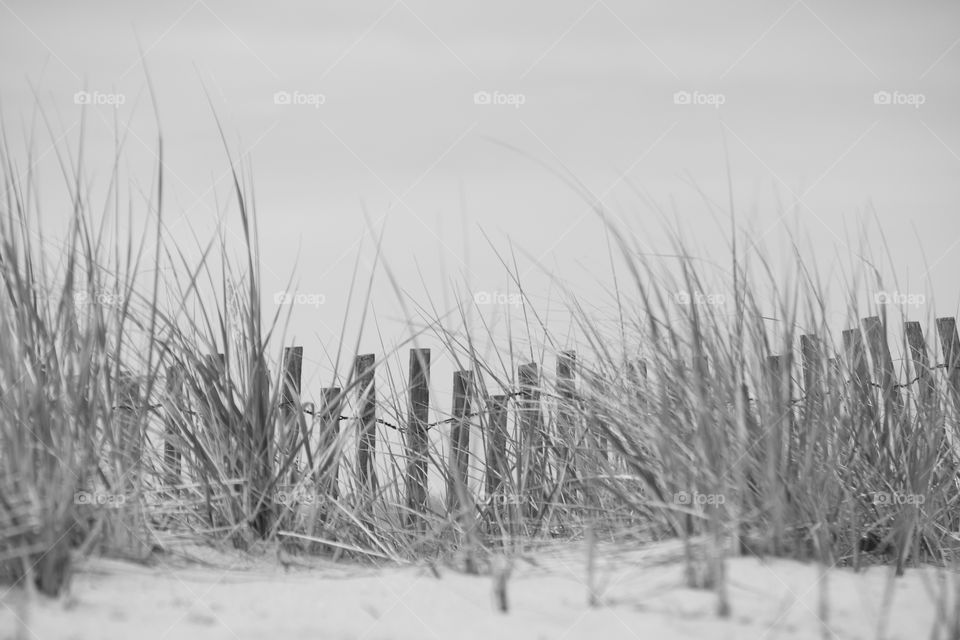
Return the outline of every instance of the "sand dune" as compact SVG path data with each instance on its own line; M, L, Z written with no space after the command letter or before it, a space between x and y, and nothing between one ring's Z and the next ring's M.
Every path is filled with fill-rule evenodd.
M208 553L205 563L166 559L151 567L105 559L90 560L77 571L70 595L59 601L31 599L18 590L5 595L0 613L0 637L85 640L183 638L240 639L251 638L645 638L668 639L721 638L875 638L883 626L882 637L907 639L932 637L936 597L950 581L933 569L913 569L892 583L892 604L883 604L891 576L889 568L873 567L859 573L837 568L823 576L815 565L744 558L730 559L728 567L732 615L723 621L714 615L715 595L683 587L683 568L670 545L631 551L602 550L596 575L602 605L588 608L583 552L576 544L544 550L527 560L517 560L508 587L510 611L502 614L495 605L492 576L467 576L450 568L418 566L379 568L306 561L281 566L270 553L257 558ZM822 621L817 609L823 587L829 590L828 617Z

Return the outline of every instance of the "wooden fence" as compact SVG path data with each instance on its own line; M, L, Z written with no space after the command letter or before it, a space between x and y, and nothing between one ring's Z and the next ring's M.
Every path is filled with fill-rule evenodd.
M482 439L482 481L479 488L492 506L519 508L522 517L537 518L539 509L553 499L568 502L590 498L584 484L575 482L585 456L573 454L573 449L586 450L599 465L616 462L601 424L604 416L584 403L579 387L589 384L594 397L603 397L607 382L585 379L575 351L558 353L552 394L552 432L545 431L544 376L537 362L518 365L515 390L495 395L480 394L474 372L463 370L453 372L450 418L429 423L431 350L427 348L410 349L406 394L406 424L392 424L378 415L375 384L376 355L359 354L353 362L351 391L356 397L357 416L341 416L345 398L340 387L322 388L317 406L312 411L300 401L303 347L287 347L283 359L282 419L306 424L296 407L306 407L320 430L313 445L303 432L298 441L312 469L319 469L317 490L336 498L341 459L333 444L340 436L340 421L353 420L356 425L356 485L372 496L379 488L376 465L378 424L397 430L403 436L404 462L405 523L412 528L423 528L427 519L431 429L446 428L449 458L446 464L446 509L453 514L473 503L469 478L473 418L479 417ZM960 340L955 319L947 317L935 320L943 362L931 365L926 339L918 322L906 322L902 328L914 377L900 383L881 317L863 317L860 327L842 331L842 353L832 356L820 335L799 335L800 376L794 380L794 354L770 355L762 365L765 397L773 399L769 415L757 416L766 424L777 421L782 428L765 430L762 437L788 437L805 448L806 434L798 430L793 411L816 417L831 390L825 388L826 379L843 380L849 385L846 398L857 406L850 412L866 453L884 448L895 453L900 447L893 425L904 406L903 389L917 384L921 406L929 406L936 389L932 371L945 368L952 405L960 412ZM168 433L163 455L168 472L178 477L181 464L174 436ZM627 376L642 395L642 381L647 378L647 362L637 361L628 366ZM778 458L785 443L766 441L768 465L791 464ZM508 416L514 412L517 438L512 456L509 451ZM176 371L167 373L167 394L176 394L179 383ZM561 491L547 496L546 474L551 473ZM706 357L696 363L704 377L710 373ZM505 495L511 486L517 495ZM281 445L286 452L293 441Z

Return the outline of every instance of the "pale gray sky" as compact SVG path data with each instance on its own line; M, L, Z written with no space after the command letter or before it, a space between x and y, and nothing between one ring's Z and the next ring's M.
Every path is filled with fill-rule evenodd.
M427 303L414 260L420 261L428 292L440 301L452 280L465 292L506 291L506 278L479 230L485 230L503 251L509 240L586 297L596 294L593 278L604 278L608 268L603 230L583 202L537 164L493 141L503 142L573 173L625 223L643 233L651 252L666 250L656 232L660 221L641 197L676 210L691 242L716 257L726 244L725 212L711 212L692 184L723 209L727 201L723 139L726 135L740 220L777 253L788 227L808 240L825 270L873 211L885 230L904 289L936 295L939 316L956 313L960 259L960 5L954 2L826 2L822 0L658 3L611 0L457 3L417 0L365 2L39 2L0 0L0 108L14 147L23 145L38 101L50 116L54 137L75 146L80 132L76 91L89 90L95 103L121 93L124 104L88 106L85 146L91 178L103 189L113 153L115 116L126 137L127 189L150 188L156 134L136 41L142 44L157 93L164 139L171 232L186 243L191 225L203 238L213 231L216 205L230 199L226 160L204 92L205 84L234 151L252 165L261 229L266 293L281 289L293 271L300 291L325 295L324 306L295 308L291 330L307 348L307 360L336 341L358 240L366 232L362 206L374 222L388 222L383 254L403 284ZM40 124L34 148L48 218L67 215L51 138ZM399 313L386 278L379 277L373 294L382 318ZM532 270L528 275L534 296L547 296L547 278ZM476 104L475 93L482 91L518 104ZM360 349L380 352L379 340L371 332ZM306 104L276 104L278 91ZM898 104L877 104L874 94L884 91ZM132 223L139 229L147 217L141 206ZM920 245L933 268L925 277ZM226 224L236 233L240 226L232 213ZM876 233L870 243L882 253Z

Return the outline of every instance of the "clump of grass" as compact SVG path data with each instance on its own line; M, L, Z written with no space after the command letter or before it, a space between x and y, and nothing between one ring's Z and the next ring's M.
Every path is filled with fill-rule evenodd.
M879 355L865 350L863 366L836 346L824 301L829 293L812 280L812 270L798 259L794 270L802 276L793 287L783 287L760 254L762 281L758 283L745 265L737 264L738 276L724 282L709 278L678 239L675 254L680 257L679 277L646 259L621 235L620 244L632 274L638 308L619 311L621 317L636 318L635 323L617 332L627 340L610 349L611 338L589 314L580 314L579 323L599 361L593 375L604 380L600 388L613 388L627 364L622 357L638 345L650 375L642 384L621 386L617 393L592 393L585 401L606 417L597 425L650 491L636 502L654 506L658 520L686 538L705 533L711 542L707 556L688 555L688 578L691 585L722 587L722 555L732 548L747 553L818 560L830 566L855 563L867 550L876 561L894 561L901 573L907 560L945 563L957 552L952 504L960 497L956 483L958 459L944 440L953 430L949 377L925 372L928 386L904 382L895 403L884 385L870 382L870 369L880 371ZM861 311L851 304L848 323L857 329L850 335L860 340ZM691 304L691 299L707 300L721 292L732 305ZM794 355L802 344L810 346L805 363ZM769 327L771 316L781 325L776 338ZM877 500L877 496L906 496L909 501ZM881 308L882 327L891 327ZM909 378L904 370L892 382Z
M118 239L107 256L107 236L91 217L79 163L69 183L72 215L68 217L68 231L54 259L49 258L36 201L34 175L18 175L4 134L0 139L4 192L0 222L0 414L0 575L15 584L26 583L48 594L58 594L69 581L73 548L90 549L98 532L106 531L126 548L143 549L148 543L141 505L144 486L143 465L147 424L143 401L150 394L154 378L146 365L157 355L156 344L146 329L152 322L155 299L144 297L133 288L137 271L142 268L143 248L128 244L124 253ZM67 158L59 157L68 177Z

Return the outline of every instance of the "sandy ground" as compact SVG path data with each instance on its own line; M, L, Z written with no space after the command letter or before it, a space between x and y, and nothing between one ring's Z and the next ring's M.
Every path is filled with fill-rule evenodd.
M884 590L891 584L889 568L875 567L857 574L846 570L831 570L824 579L815 565L737 557L728 562L732 615L723 621L714 616L715 594L685 588L675 546L632 551L601 549L596 580L601 596L600 607L588 607L583 548L571 545L541 551L530 561L517 561L508 586L509 613L496 610L492 576L467 576L450 568L413 566L378 569L328 563L282 568L273 555L256 558L207 553L208 564L167 558L154 567L101 559L88 561L76 572L69 595L56 601L32 598L17 589L0 598L0 638L69 639L320 638L348 639L411 638L570 638L733 639L790 638L932 638L936 600L947 581L942 572L918 568L892 583L892 606L884 605ZM823 585L829 590L829 615L824 621L817 614Z

